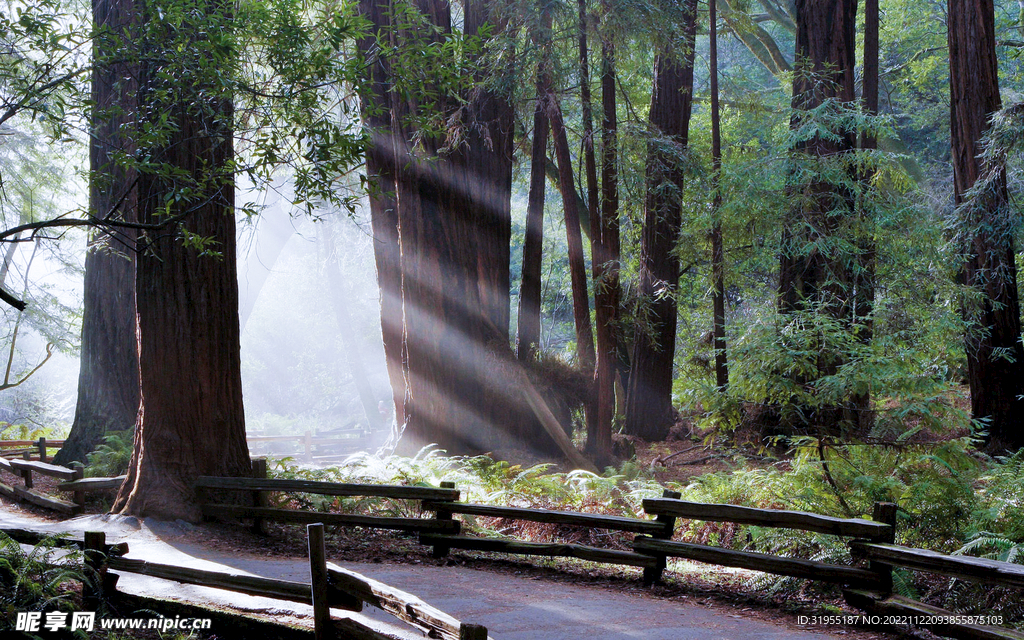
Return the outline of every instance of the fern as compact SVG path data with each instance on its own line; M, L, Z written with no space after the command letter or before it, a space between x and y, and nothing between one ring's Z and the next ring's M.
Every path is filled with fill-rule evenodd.
M99 445L94 452L87 454L86 475L92 477L115 477L126 473L132 456L134 445L134 433L132 429L122 431L112 432L104 437L104 443Z

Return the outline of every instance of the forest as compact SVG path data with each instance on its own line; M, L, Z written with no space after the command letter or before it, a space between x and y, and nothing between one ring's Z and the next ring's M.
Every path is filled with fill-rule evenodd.
M270 435L357 428L376 435L381 452L456 469L557 484L581 469L626 491L655 482L652 470L684 445L700 447L722 465L680 481L689 495L753 506L785 505L845 517L869 515L873 501L893 501L921 545L1015 561L1024 545L1024 360L1017 269L1024 132L1024 4L1002 0L577 0L304 0L3 0L0 10L0 184L1 438L68 437L57 462L95 462L118 448L128 476L110 507L115 513L199 521L192 482L199 476L249 476L247 430Z

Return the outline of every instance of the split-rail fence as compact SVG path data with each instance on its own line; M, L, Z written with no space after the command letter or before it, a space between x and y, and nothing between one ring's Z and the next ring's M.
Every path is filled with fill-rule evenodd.
M430 547L437 558L455 549L567 558L642 568L646 585L659 581L670 557L837 584L850 605L877 615L880 620L905 620L947 636L967 640L1024 640L1024 634L1004 627L976 623L981 616L965 616L892 594L893 567L928 572L985 584L1024 589L1024 565L934 552L895 545L896 504L876 503L871 519L839 518L798 511L750 508L735 505L695 503L681 500L679 494L666 490L662 497L643 500L644 518L459 502L461 493L453 483L444 482L438 487L355 484L268 478L265 459L254 461L253 478L199 477L194 485L207 518L251 519L253 530L261 530L267 522L389 529L419 534L420 543ZM853 557L865 566L848 566L673 540L678 520L711 521L801 530L838 536L846 541ZM567 543L547 543L466 535L456 515L478 516L637 534L628 550ZM419 502L419 513L432 513L434 517L395 517L342 513L326 513L270 507L271 492L316 494L334 496L367 496ZM57 486L78 496L85 491L120 483L120 479L78 479ZM48 466L1 460L28 479L32 472L58 474ZM12 494L64 510L69 503L51 498L44 500L19 488ZM0 484L0 493L11 495L12 488ZM237 493L250 494L247 500Z

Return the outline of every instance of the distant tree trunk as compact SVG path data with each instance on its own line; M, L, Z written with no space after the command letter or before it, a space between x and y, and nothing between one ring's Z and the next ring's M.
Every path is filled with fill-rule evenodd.
M620 299L619 266L620 252L618 208L617 140L617 119L615 77L615 51L611 33L602 37L601 82L602 90L601 209L592 233L592 253L595 296L597 363L595 382L597 409L597 423L596 442L592 452L600 466L611 461L611 435L615 411L615 384L617 363L619 359L616 326Z
M847 103L854 102L854 71L856 0L797 0L797 56L799 63L793 86L793 106L795 110L809 111L832 99ZM828 214L834 209L835 186L817 178L807 186L799 208L784 227L783 247L780 262L780 309L784 312L796 311L803 303L819 301L831 293L836 301L845 299L846 291L836 291L849 277L842 269L841 260L830 260L826 252L803 249L808 243L834 234L838 223L837 216ZM838 141L820 137L798 143L797 149L811 156L824 159L852 149L854 145L853 131L842 131Z
M718 75L717 22L716 0L709 0L710 48L709 54L711 105L713 174L712 180L713 186L712 270L713 308L713 332L714 340L716 384L722 392L728 387L728 372L726 348L725 317L724 253L720 213L722 198L720 182L721 176L721 143Z
M582 147L587 194L587 212L591 227L590 237L595 301L595 312L602 313L607 310L599 310L598 297L605 260L602 249L600 200L594 144L593 113L590 79L588 34L589 24L586 0L578 0L578 33L580 93L583 128ZM599 326L597 330L598 343L594 369L591 373L594 383L591 389L592 397L591 402L592 410L587 413L587 448L593 457L602 462L611 462L611 424L614 408L614 396L609 386L602 395L598 387L599 383L607 382L600 377L601 364L600 349L607 346L607 335ZM596 322L601 324L603 317Z
M565 220L570 277L573 296L573 312L577 343L577 355L581 369L585 371L592 371L595 365L595 357L593 337L590 321L589 297L584 253L577 200L563 195L562 201ZM548 114L555 148L562 194L571 194L575 192L571 156L559 102L553 92L549 92L547 100ZM587 406L588 415L593 409L591 401Z
M823 177L819 173L807 183L793 186L793 195L797 203L786 213L780 255L779 308L782 313L791 313L805 309L828 314L850 323L853 311L853 287L848 260L850 256L836 256L835 252L818 250L816 246L829 243L853 212L853 192ZM854 81L856 0L798 0L796 49L798 65L793 85L793 128L799 126L799 112L815 109L829 99L851 104L855 101ZM855 422L849 400L840 406L792 407L783 420L786 430L810 428L817 433L843 433ZM798 142L795 150L806 155L812 163L838 162L842 154L853 151L856 142L854 130L835 131L839 139L820 136ZM835 374L844 356L822 347L815 375L798 383L807 384L814 378Z
M233 156L232 97L203 85L184 88L165 86L158 67L143 71L139 94L140 106L151 108L153 114L166 114L173 126L165 143L147 150L153 161L172 167L180 173L170 177L141 172L138 183L139 221L152 224L164 221L164 216L190 212L184 222L190 232L211 239L219 257L204 256L195 248L183 245L175 227L140 236L136 278L142 405L135 431L135 447L127 477L112 510L127 515L199 521L201 516L192 485L197 476L250 476L251 466L246 440L242 399L235 242L234 178L227 168ZM194 182L193 196L175 201L174 190L186 177ZM231 8L221 3L209 6L209 14L225 20ZM175 96L170 103L157 102L163 89Z
M979 159L981 138L989 127L989 117L1001 108L995 48L994 9L992 0L950 0L948 34L950 58L951 114L955 199L958 207L963 207L962 220L970 236L963 276L967 285L982 295L975 308L969 306L964 315L975 324L969 332L966 348L973 418L987 420L987 449L994 453L1019 450L1024 444L1024 402L1019 398L1024 390L1024 350L1021 345L1021 327L1013 232L1008 230L1008 202L1004 167L987 165ZM980 177L991 172L997 172L990 189L968 201L966 195Z
M108 432L133 428L138 415L140 399L135 307L134 231L123 231L94 234L85 262L84 302L79 382L75 418L66 442L53 460L58 464L66 465L73 461L83 462ZM116 164L114 154L129 152L131 142L121 129L131 126L137 89L134 70L116 59L120 50L117 44L128 38L136 9L134 0L93 0L93 20L99 33L93 42L92 100L93 104L90 141L90 209L93 215L109 220L136 221L136 191L134 187L134 172Z
M696 27L696 0L687 0L685 7L688 15L682 56L677 57L667 51L660 52L655 61L650 120L651 132L666 139L649 142L647 165L647 191L640 261L638 315L643 319L634 341L626 409L626 432L649 440L663 440L672 426L671 392L677 323L676 289L680 272L680 265L675 250L681 228L681 194L684 180L680 157L686 152L692 103L694 46Z
M873 212L867 210L862 203L857 214L861 217L858 226L862 230L858 239L859 253L854 280L855 303L853 312L854 328L863 344L870 344L873 339L877 244L875 238L875 225ZM880 13L878 0L865 0L865 22L864 26L862 100L864 114L870 116L878 116L878 90ZM855 410L859 433L869 433L874 424L874 415L871 410L871 397L869 389L852 397L851 402ZM861 135L860 146L863 151L877 149L877 140L872 131L866 131ZM873 174L865 172L861 175L861 193L866 195L872 187L871 182Z
M377 36L393 37L389 4L386 0L360 0L360 14L374 26L372 32L357 42L368 71L367 90L360 98L362 119L369 132L369 146L366 153L366 170L370 193L369 199L375 263L378 286L380 290L381 326L387 369L393 393L392 400L396 413L396 425L404 425L405 381L403 371L403 324L397 191L397 170L404 150L396 145L399 138L394 106L397 101L387 88L390 81L390 60L377 49Z
M540 343L543 239L543 227L545 192L545 167L549 125L546 113L546 89L542 76L546 71L538 68L537 95L533 131L530 183L523 253L523 260L518 319L517 357L523 363L534 360Z

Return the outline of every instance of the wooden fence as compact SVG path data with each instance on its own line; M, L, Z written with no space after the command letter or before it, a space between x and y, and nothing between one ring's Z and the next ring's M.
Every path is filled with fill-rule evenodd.
M576 558L590 561L643 568L647 585L659 579L670 556L701 562L837 584L851 606L879 614L878 623L905 621L952 637L973 640L1024 640L1024 634L993 625L978 625L974 619L892 595L892 568L898 566L992 584L1024 589L1024 565L943 554L894 545L896 506L888 503L876 503L872 519L838 518L797 511L758 509L726 504L702 504L680 500L678 493L666 491L662 498L643 500L644 512L653 519L458 502L460 493L451 482L438 488L326 483L258 478L200 478L196 486L211 490L302 492L326 495L374 496L421 501L421 511L435 513L434 518L383 518L346 514L318 514L299 511L207 503L202 511L209 516L250 517L287 522L305 522L321 516L327 525L376 527L379 520L387 528L419 532L421 544L432 547L434 556L441 557L453 548L513 554ZM854 557L867 566L847 566L672 540L678 521L683 519L801 530L838 536L846 540ZM459 534L458 514L640 534L633 539L631 550L611 549L578 544L530 542ZM443 526L451 527L451 531L438 530Z
M0 440L0 457L5 458L22 458L26 455L35 457L42 462L48 462L48 448L60 449L64 445L65 440L48 440L45 438L41 437L37 440Z
M313 606L314 636L317 640L336 638L351 638L357 640L392 640L394 636L377 630L354 618L332 619L329 608L360 612L364 603L380 608L430 637L446 640L488 640L487 629L480 625L465 623L429 605L411 594L327 562L324 545L323 523L314 523L307 526L311 578L309 583L282 580L239 573L212 571L122 557L130 551L126 542L108 544L103 532L86 532L82 538L70 537L52 538L46 533L21 529L0 529L17 542L35 545L47 538L62 546L76 546L82 549L85 564L98 578L82 582L83 608L94 610L101 599L116 600L119 574L129 573L279 600L309 604ZM214 612L197 605L198 617Z
M257 531L268 521L387 529L418 533L421 544L432 547L435 557L443 557L453 548L515 554L573 558L642 568L646 585L659 580L670 556L702 562L838 584L850 605L894 619L905 619L955 638L1024 640L1024 634L995 626L976 624L971 618L891 595L893 566L941 574L965 580L1024 589L1024 565L944 554L894 545L896 505L876 503L872 519L837 518L796 511L757 509L725 504L702 504L679 500L679 494L666 491L662 498L643 500L644 512L653 519L458 502L461 494L452 483L442 483L441 488L316 482L266 478L266 460L256 459L252 478L200 477L195 484L205 517L251 518ZM846 540L853 556L867 566L850 566L674 541L677 520L683 519L803 530L838 536ZM564 543L546 543L463 535L457 514L638 534L628 550ZM368 496L420 502L420 512L433 513L434 517L389 517L343 513L323 513L269 507L270 492L292 492L336 496ZM84 491L119 485L122 479L71 479L58 486L76 495L74 504L50 498L31 490L31 473L66 473L72 471L37 461L0 459L0 465L26 479L26 489L0 486L0 492L73 513L80 508ZM224 497L240 492L250 493L252 507Z

